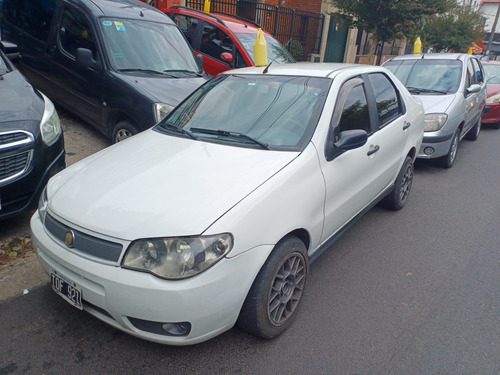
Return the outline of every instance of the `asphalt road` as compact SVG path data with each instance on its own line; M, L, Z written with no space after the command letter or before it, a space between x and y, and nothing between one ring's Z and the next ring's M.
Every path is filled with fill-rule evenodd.
M235 328L208 342L189 347L169 347L142 341L109 327L87 314L71 307L44 285L21 297L14 298L0 304L0 374L347 374L500 374L500 165L498 161L500 131L485 128L476 142L462 141L455 166L447 171L428 163L418 163L413 187L407 207L397 213L376 207L366 215L312 265L305 297L296 323L282 336L271 341L259 340Z

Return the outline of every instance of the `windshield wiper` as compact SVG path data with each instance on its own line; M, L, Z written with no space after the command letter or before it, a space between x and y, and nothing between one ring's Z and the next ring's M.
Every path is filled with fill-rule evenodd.
M158 75L168 75L174 77L171 75L165 73L167 72L163 72L154 70L137 68L127 68L125 69L119 69L116 71L121 72L138 72L151 74Z
M243 133L236 132L223 130L216 130L200 128L191 128L189 129L193 132L197 132L207 134L211 134L226 137L235 137L245 139L250 141L253 143L258 145L264 149L269 150L269 145Z
M188 135L190 137L195 140L199 140L197 139L199 138L190 131L186 129L182 128L176 126L165 122L159 126L162 127L177 133Z
M408 87L407 88L410 93L418 95L418 94L425 93L446 94L448 93L446 91L429 89L424 88Z
M194 71L189 70L185 70L179 69L180 70L173 69L171 70L165 70L162 72L167 73L168 73L173 75L177 73L188 75L195 75L200 77L203 75Z

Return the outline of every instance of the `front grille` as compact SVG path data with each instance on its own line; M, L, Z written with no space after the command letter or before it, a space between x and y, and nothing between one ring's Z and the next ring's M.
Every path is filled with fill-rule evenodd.
M21 132L13 132L9 133L6 133L0 134L0 146L7 146L13 143L20 142L20 141L29 140L29 136L27 133Z
M22 153L14 155L4 157L0 157L0 183L4 182L10 179L13 179L18 176L23 174L26 169L28 169L31 158L31 151L27 151Z
M32 149L26 150L26 146L29 146L34 143L34 138L32 134L24 131L11 131L9 132L0 133L0 184L16 178L20 176L28 170L32 159ZM18 148L19 152L15 153Z
M95 237L76 230L60 222L47 213L45 221L45 227L56 239L65 244L65 238L67 233L71 231L74 235L74 238L72 248L82 253L108 261L118 262L122 251L122 244L112 242Z

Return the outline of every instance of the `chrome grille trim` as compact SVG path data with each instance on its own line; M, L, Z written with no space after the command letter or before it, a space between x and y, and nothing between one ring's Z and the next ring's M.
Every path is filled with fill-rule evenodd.
M34 143L34 136L30 133L26 131L18 130L16 131L9 131L0 133L0 151L14 148L30 144L30 143Z
M65 243L65 237L67 232L72 231L74 234L74 241L71 247L73 249L90 256L117 263L120 258L123 248L122 244L116 243L98 238L84 233L60 222L54 218L49 214L47 214L44 225L47 230L64 246L69 248Z

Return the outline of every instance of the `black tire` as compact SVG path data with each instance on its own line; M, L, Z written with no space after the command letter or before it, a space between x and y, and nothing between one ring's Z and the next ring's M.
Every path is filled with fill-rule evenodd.
M298 308L304 292L309 266L309 261L304 243L296 237L290 236L283 239L277 244L256 277L244 303L238 319L238 325L247 332L261 338L270 339L278 336L290 326L296 317Z
M442 157L438 158L437 160L440 165L445 168L451 168L455 162L458 149L459 140L460 128L455 132L455 133L452 138L452 141L449 149L447 154Z
M115 143L119 142L131 137L131 136L135 135L139 132L136 127L129 122L127 121L122 121L118 122L114 129L113 133L112 142Z
M383 202L384 206L393 210L399 210L403 208L407 201L411 188L413 180L414 172L413 159L407 156L399 173L396 179L395 184L394 190L388 195L384 198Z
M481 119L479 119L475 125L468 131L465 137L468 140L474 141L478 139L480 133L481 127Z

